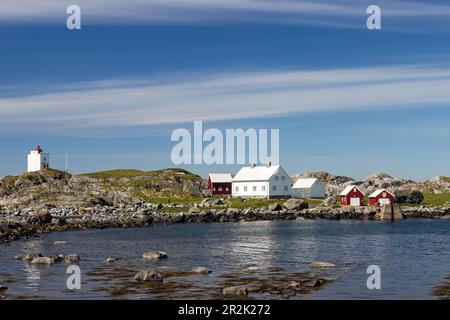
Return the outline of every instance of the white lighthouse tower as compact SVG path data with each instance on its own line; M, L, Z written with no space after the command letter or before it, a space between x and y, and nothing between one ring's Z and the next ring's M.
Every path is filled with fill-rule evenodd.
M37 147L28 154L28 172L33 172L38 171L49 168L49 154L47 153L43 153L43 151L39 145Z

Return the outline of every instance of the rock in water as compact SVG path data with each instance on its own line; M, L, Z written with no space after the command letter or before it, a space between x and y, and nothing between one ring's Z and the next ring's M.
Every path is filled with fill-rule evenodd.
M193 269L192 272L200 274L207 274L212 272L207 269L208 268L202 267L197 267Z
M81 260L81 258L76 254L70 254L66 256L65 255L64 261L69 264L71 263L75 263Z
M53 245L63 245L68 243L65 241L55 241L54 240Z
M255 266L250 266L252 267L249 267L245 270L248 272L256 272L260 271L260 268Z
M55 263L56 262L54 258L48 257L35 257L31 262L31 264L45 264L50 265Z
M291 210L301 210L309 208L309 206L307 202L305 200L292 198L292 199L287 200L283 205L286 209Z
M162 251L156 251L154 252L147 252L143 254L143 258L145 259L154 260L159 260L165 258L167 258L167 253Z
M303 286L310 288L316 288L324 284L326 280L318 278L320 279L313 279L304 283Z
M40 253L29 253L22 259L26 261L31 261L37 257L42 257L42 254Z
M106 261L108 263L112 263L116 261L116 259L111 257L109 258L107 258Z
M335 268L336 266L335 264L324 262L320 262L316 261L318 262L313 262L308 265L311 268Z
M222 294L226 296L247 296L249 292L252 292L261 290L261 286L257 285L241 285L237 286L234 286L226 287L222 289Z
M147 271L142 271L137 273L134 277L135 280L144 281L159 282L163 282L163 275L153 270L145 270Z

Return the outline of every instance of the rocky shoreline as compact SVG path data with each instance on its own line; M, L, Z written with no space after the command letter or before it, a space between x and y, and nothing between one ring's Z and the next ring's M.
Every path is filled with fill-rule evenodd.
M142 202L131 205L81 207L24 208L20 209L6 208L0 209L0 243L37 236L43 233L55 231L93 229L145 227L160 224L215 222L224 222L280 220L326 219L330 220L349 219L361 219L374 220L379 219L378 210L373 207L338 207L320 206L310 207L302 201L294 201L292 206L275 204L262 208L247 208L241 209L229 207L217 200L213 209L210 202L205 201L201 204L193 206L185 205L167 205ZM450 207L435 207L420 206L416 207L402 207L403 217L445 219L450 218Z

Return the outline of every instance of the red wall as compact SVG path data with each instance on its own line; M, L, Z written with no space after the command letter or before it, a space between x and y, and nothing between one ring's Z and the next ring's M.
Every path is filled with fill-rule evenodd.
M391 200L391 203L395 203L395 197L391 194L389 192L383 192L378 195L378 196L373 198L369 198L369 204L372 205L377 205L378 200L384 198L388 198ZM383 196L384 193L386 193L386 196L384 197Z
M232 183L212 183L210 178L208 176L208 189L210 194L213 195L231 195L232 191ZM219 191L219 188L222 188L222 191ZM217 190L213 191L213 189L214 188ZM226 191L226 188L228 188L228 191Z
M361 205L365 204L364 203L364 196L360 190L356 188L356 192L353 190L348 193L347 196L341 196L341 205L350 205L350 198L354 198L359 197Z

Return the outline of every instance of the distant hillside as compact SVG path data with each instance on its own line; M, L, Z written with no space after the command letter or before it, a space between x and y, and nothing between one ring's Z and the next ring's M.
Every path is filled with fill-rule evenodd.
M0 180L0 205L9 205L24 206L40 204L45 205L73 205L88 206L98 204L106 205L111 204L126 204L143 200L150 201L156 198L172 198L172 200L203 196L204 180L199 176L182 169L168 169L153 171L127 170L114 170L75 175L52 169L48 169L43 171L23 174L19 176L7 176Z
M367 194L369 194L377 189L383 188L388 189L395 193L400 193L406 191L415 189L427 194L445 194L450 193L450 177L441 176L422 182L418 182L411 180L395 178L385 173L375 173L362 180L356 180L350 177L342 176L335 176L326 172L314 172L310 173L304 174L299 173L291 177L294 183L299 177L306 178L310 177L319 178L325 185L327 195L337 195L347 186L353 184L358 186L361 190ZM448 200L450 201L450 196Z

